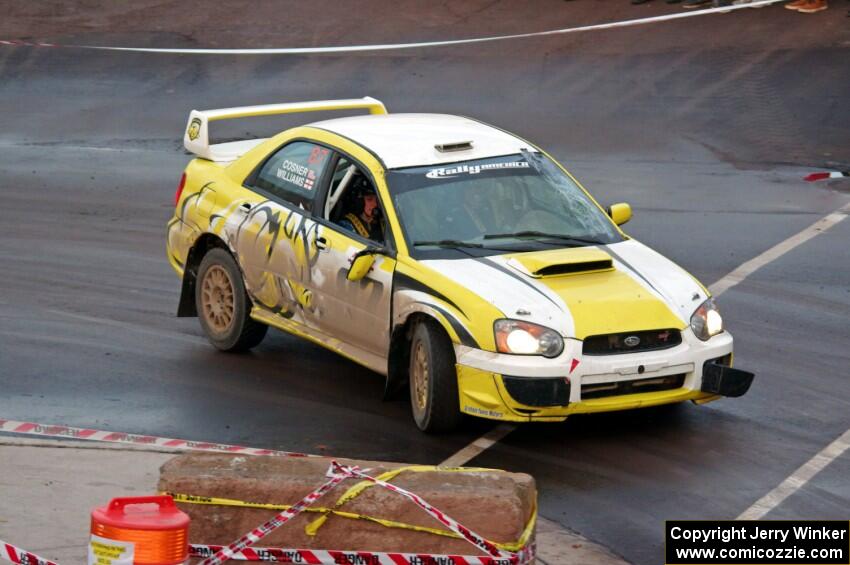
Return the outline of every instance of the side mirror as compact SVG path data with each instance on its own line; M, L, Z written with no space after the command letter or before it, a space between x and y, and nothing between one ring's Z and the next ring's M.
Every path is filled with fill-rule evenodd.
M381 251L373 248L366 248L355 255L347 274L347 280L352 281L358 281L364 278L370 271L375 261L375 255Z
M626 203L617 203L611 205L608 209L608 214L616 225L622 225L628 222L632 218L632 213L630 205Z

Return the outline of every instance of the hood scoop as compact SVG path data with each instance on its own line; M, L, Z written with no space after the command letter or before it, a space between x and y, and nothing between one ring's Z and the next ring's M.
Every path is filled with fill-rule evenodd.
M611 257L605 252L597 248L572 248L541 252L527 253L514 256L508 261L509 265L526 275L536 278L543 278L608 271L613 270L613 263Z

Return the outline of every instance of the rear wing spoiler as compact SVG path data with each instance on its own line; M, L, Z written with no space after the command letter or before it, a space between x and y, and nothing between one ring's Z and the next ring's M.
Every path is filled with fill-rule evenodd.
M184 148L201 158L213 161L231 161L263 140L249 140L210 145L209 140L209 123L214 121L249 117L321 111L368 109L371 114L388 114L382 101L369 97L358 99L346 99L261 105L199 111L195 110L191 111L184 136Z

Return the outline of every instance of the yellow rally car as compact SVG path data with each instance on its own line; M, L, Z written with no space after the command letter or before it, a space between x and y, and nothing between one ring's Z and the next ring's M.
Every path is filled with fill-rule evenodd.
M561 421L571 414L619 410L691 400L699 402L746 393L754 375L731 368L733 343L706 288L680 267L623 233L618 227L632 216L628 204L615 204L605 211L566 170L530 142L473 119L441 114L388 114L380 100L365 98L191 112L184 140L185 147L199 157L188 164L177 191L175 216L168 224L167 257L183 281L178 316L196 316L214 346L228 352L256 347L270 326L307 338L385 376L389 393L408 383L414 420L423 431L449 430L464 414L509 421ZM209 125L218 120L298 112L365 109L371 114L333 119L290 129L271 138L210 144Z

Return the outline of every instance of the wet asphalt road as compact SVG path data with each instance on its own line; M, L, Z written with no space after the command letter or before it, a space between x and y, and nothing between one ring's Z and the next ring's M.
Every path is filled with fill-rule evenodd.
M674 259L707 284L850 201L850 180L808 185L799 179L815 167L850 165L850 36L831 11L815 24L774 8L670 27L636 28L590 38L559 38L457 51L443 50L328 57L195 57L0 48L0 360L0 417L365 458L437 463L492 427L487 421L470 420L462 431L446 436L426 436L414 429L405 400L382 402L380 377L315 346L274 331L251 355L222 355L206 344L195 320L174 318L180 286L165 257L164 229L181 169L188 160L179 143L188 110L255 103L371 95L384 100L391 111L441 111L471 115L534 139L564 162L603 203L630 201L636 215L625 231ZM574 418L562 424L523 426L471 463L531 473L539 481L541 514L608 546L636 564L660 562L664 519L734 518L850 426L850 221L846 221L768 265L720 298L721 310L736 340L736 363L758 375L749 395L700 407L690 405ZM850 454L846 454L770 514L768 518L847 518L850 513ZM267 134L293 122L254 122L233 128L224 135ZM174 41L175 37L149 34L130 41ZM540 15L534 24L515 31L553 27ZM748 35L744 49L734 41L749 29ZM811 47L798 40L821 34Z

